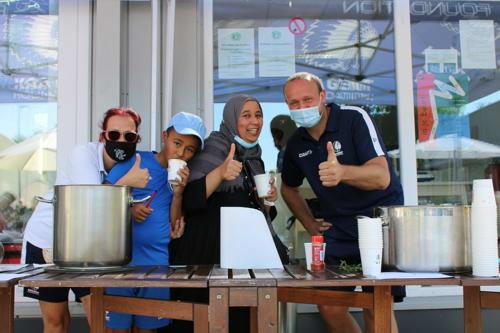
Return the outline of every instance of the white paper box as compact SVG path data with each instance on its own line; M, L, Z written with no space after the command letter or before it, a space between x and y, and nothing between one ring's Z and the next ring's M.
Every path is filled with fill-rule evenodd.
M234 207L221 207L221 239L220 250L221 268L232 269L258 269L283 268L282 264L272 238L272 236L264 216L260 211L252 208Z

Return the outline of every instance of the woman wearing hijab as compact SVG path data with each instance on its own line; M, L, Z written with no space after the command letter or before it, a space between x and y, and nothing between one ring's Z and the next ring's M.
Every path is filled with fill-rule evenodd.
M220 207L227 206L249 207L261 210L267 218L273 237L278 240L270 224L273 211L266 203L273 202L277 200L277 190L272 179L271 188L265 201L259 199L254 189L253 175L265 173L265 169L258 140L263 124L263 113L259 102L253 97L246 95L236 95L228 100L223 110L223 120L218 131L213 131L205 141L205 149L189 162L190 180L185 190L184 208L186 224L184 236L170 243L171 263L176 264L220 264ZM248 311L238 309L230 314L230 332L248 332L249 322ZM183 300L208 302L208 292L204 290L178 290L173 293ZM190 332L189 325L185 322L174 322L175 332ZM287 262L286 248L277 241L278 251L283 262Z

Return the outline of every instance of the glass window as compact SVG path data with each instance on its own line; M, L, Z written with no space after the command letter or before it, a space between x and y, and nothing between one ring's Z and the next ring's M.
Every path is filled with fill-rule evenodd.
M361 106L369 112L377 125L389 150L398 149L397 113L395 89L393 26L391 6L381 5L372 10L365 5L366 1L322 1L315 6L306 0L280 1L252 1L242 2L215 0L213 5L214 17L214 129L218 129L225 101L233 95L241 93L252 95L263 104L265 124L259 141L263 150L263 158L267 169L275 169L278 151L274 147L269 125L272 119L279 114L290 114L283 100L282 86L288 76L295 72L306 71L316 74L323 80L327 93L327 102Z
M43 194L53 185L55 178L56 158L57 92L58 18L58 2L49 0L0 1L0 119L0 195L0 242L17 244L21 241L23 228L35 205L34 196Z
M314 1L306 0L272 1L268 0L246 1L213 0L214 92L214 130L219 128L224 104L231 96L242 93L252 95L261 102L264 113L264 126L259 140L266 169L276 169L278 150L274 148L269 122L278 114L290 114L283 100L282 87L288 76L296 72L307 71L316 74L323 80L327 93L327 102L360 106L369 112L381 133L388 150L397 150L398 140L392 3L379 1L346 1L330 0ZM294 219L281 198L276 203L278 215L273 223L277 233L289 248L292 256L299 258L304 256L302 244L311 238L298 221L291 230ZM299 190L307 199L314 195L305 183Z
M471 184L473 179L493 177L496 192L500 190L500 133L497 128L500 121L499 107L500 103L500 79L498 65L499 57L496 53L500 46L500 3L491 1L427 1L424 7L421 1L410 1L412 26L411 27L414 87L414 97L416 109L417 136L416 151L417 158L419 203L470 203Z

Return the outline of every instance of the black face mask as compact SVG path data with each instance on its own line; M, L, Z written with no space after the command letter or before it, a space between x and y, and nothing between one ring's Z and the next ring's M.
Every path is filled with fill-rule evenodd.
M135 154L137 142L126 142L112 141L106 140L104 145L106 152L114 161L121 162L128 160Z

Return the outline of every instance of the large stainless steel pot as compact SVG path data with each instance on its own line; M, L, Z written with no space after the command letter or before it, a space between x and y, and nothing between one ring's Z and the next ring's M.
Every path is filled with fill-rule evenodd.
M403 271L421 271L450 272L467 271L471 269L470 234L470 206L441 205L443 206L405 206L377 207L374 215L382 217L383 223L384 250L383 257L383 267L390 269L397 269Z
M47 200L37 196L38 201L54 204L54 239L53 262L60 267L80 267L84 268L99 267L114 267L128 264L131 259L131 216L129 207L132 203L147 200L149 197L136 201L132 200L130 187L126 186L104 185L55 185L54 190L54 196L52 200Z

